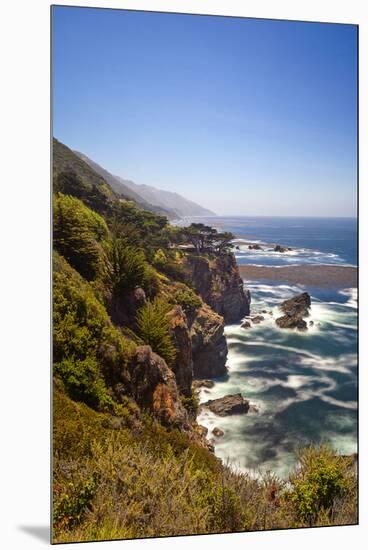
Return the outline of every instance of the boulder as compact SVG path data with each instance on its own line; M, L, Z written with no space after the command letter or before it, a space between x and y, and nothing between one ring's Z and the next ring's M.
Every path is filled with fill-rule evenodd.
M264 316L260 315L257 315L251 318L251 319L254 324L259 324L261 322L265 320Z
M246 329L251 328L251 323L249 321L245 321L241 324L241 328Z
M255 243L257 244L252 244L248 245L248 249L253 250L262 250L262 248L259 244Z
M281 328L296 328L300 330L307 330L308 327L306 321L302 318L309 316L309 312L311 305L310 295L306 292L302 293L285 301L279 306L284 315L276 319L276 324Z
M249 408L249 401L243 398L239 392L238 394L228 395L218 399L210 400L202 404L201 407L207 408L212 412L220 416L224 416L238 414L244 414L248 412Z

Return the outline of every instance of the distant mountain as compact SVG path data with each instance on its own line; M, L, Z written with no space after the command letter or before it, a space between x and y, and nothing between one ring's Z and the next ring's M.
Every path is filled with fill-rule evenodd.
M54 186L57 185L59 175L66 172L73 172L79 177L79 190L76 190L76 196L82 197L91 208L95 206L92 202L98 198L92 196L97 194L101 197L95 203L101 205L104 199L106 208L114 200L119 196L133 201L141 208L152 212L159 215L163 215L170 219L178 218L176 212L170 210L160 206L156 206L149 203L135 193L128 187L123 185L118 181L113 181L111 175L96 164L91 161L86 162L86 157L79 153L74 152L55 138L53 140L53 178Z
M183 197L177 193L158 189L152 186L141 184L137 184L132 181L121 178L112 174L82 153L77 151L73 152L104 178L117 193L121 193L126 196L130 196L133 200L163 209L170 214L169 218L192 216L213 216L217 214Z

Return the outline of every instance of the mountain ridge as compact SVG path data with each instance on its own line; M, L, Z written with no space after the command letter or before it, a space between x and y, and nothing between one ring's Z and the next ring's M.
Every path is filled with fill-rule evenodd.
M91 167L94 171L100 175L108 182L115 192L122 193L126 196L131 195L132 199L143 204L147 204L167 210L171 215L171 219L175 217L179 218L189 216L216 216L214 212L190 200L175 192L159 189L153 186L145 184L138 184L132 181L113 174L83 153L74 149L74 153Z

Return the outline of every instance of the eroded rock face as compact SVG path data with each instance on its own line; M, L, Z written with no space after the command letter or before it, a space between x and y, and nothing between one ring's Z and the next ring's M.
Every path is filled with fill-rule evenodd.
M243 282L240 276L234 253L230 253L217 257L212 260L199 256L194 255L187 258L187 266L190 268L193 282L195 288L205 302L216 312L224 318L225 323L234 323L250 313L250 292L243 289Z
M201 407L208 408L212 412L220 416L224 416L236 414L244 414L248 412L250 405L248 400L244 399L240 393L236 394L228 395L218 399L210 400L202 404Z
M280 306L280 308L284 315L276 319L276 324L281 328L296 328L300 330L307 330L308 327L306 321L302 318L309 316L309 312L311 305L311 300L310 296L306 291L296 296L283 302Z
M223 318L213 311L213 310L205 304L197 310L196 315L190 327L190 333L192 346L193 366L193 374L195 378L208 378L221 376L227 373L226 365L227 355L228 352L226 339L224 333L224 323Z
M187 322L187 318L180 305L176 305L169 313L168 316L170 320L170 328L176 350L176 356L175 363L172 368L175 374L176 380L178 387L183 394L188 397L192 394L193 368L192 345L191 338Z
M150 346L145 345L143 346L138 346L129 366L130 376L131 394L139 406L144 409L149 409L158 420L164 425L169 427L174 426L178 426L185 429L188 427L188 420L186 411L182 405L179 396L175 376L173 372L162 358L152 351Z

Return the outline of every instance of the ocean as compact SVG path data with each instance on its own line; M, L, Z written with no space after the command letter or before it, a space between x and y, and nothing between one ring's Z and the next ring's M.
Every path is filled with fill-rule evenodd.
M257 410L244 415L219 417L209 412L202 412L197 421L209 429L208 437L213 440L216 455L234 467L256 476L270 470L285 479L296 463L295 451L311 443L329 442L339 453L350 454L357 451L357 288L311 288L279 282L244 280L244 284L251 292L251 315L260 313L266 318L263 322L246 330L240 327L240 323L225 327L228 344L228 375L215 381L214 388L201 390L200 397L201 402L233 393L240 392ZM236 237L236 256L239 264L274 266L308 264L357 265L357 228L355 219L223 217L213 218L195 218L195 222L202 222L233 233ZM273 320L280 315L278 306L282 301L305 290L311 294L312 304L310 320L314 323L305 333L278 328ZM291 251L280 253L272 251L275 244L291 247ZM259 242L264 250L248 250L248 242ZM214 437L211 430L216 426L224 431L224 437Z

